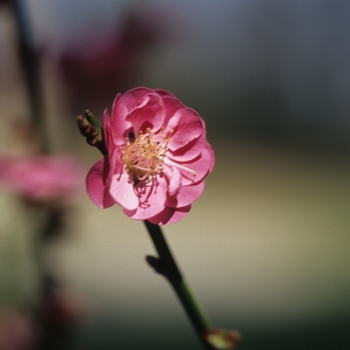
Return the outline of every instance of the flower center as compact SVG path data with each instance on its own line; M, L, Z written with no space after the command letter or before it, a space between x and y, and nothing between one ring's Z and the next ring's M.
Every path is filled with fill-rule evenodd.
M171 139L164 134L160 136L158 135L154 135L150 128L147 128L145 135L141 130L136 138L132 137L126 138L126 145L124 154L122 158L126 170L130 175L134 182L137 182L149 179L162 171L163 167L164 158L167 150L167 146Z

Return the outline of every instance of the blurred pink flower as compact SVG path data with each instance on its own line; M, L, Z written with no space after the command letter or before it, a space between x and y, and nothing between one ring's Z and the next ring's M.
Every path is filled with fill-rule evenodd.
M0 315L0 350L29 350L33 349L36 342L34 328L34 324L32 319L28 316L15 311L9 311Z
M168 224L176 222L185 216L189 212L192 203L202 194L205 185L204 180L205 176L209 174L214 165L215 159L213 150L206 140L206 132L204 122L195 111L184 106L181 101L165 90L155 90L139 87L117 96L113 104L111 118L107 110L104 114L103 123L105 142L108 154L94 165L90 170L87 176L87 192L93 202L101 208L107 208L116 203L123 207L125 214L136 220L148 220L155 224Z
M0 184L8 189L19 192L25 199L36 202L51 201L55 201L65 199L69 199L76 195L80 188L83 177L83 171L81 166L74 158L46 156L33 156L31 157L20 157L14 158L6 157L0 158Z
M133 82L143 71L145 54L162 41L169 40L168 22L163 13L158 14L155 10L144 12L131 12L122 17L116 30L112 32L102 28L97 32L95 27L93 32L89 33L79 42L75 46L74 50L70 49L62 54L58 62L61 75L65 81L65 90L69 101L75 110L81 110L89 101L89 108L93 109L100 105L104 106L114 95L114 91L124 90L133 86Z

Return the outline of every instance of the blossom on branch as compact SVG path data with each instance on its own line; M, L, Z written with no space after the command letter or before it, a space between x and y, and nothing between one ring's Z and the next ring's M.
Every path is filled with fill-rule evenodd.
M126 215L137 220L148 220L155 224L168 224L176 222L185 216L189 211L193 202L202 194L205 184L204 179L212 170L215 160L214 153L206 138L205 124L196 111L185 106L172 94L164 90L154 90L144 87L140 87L127 91L124 95L118 94L113 104L111 117L106 109L103 118L103 130L107 154L90 169L86 181L88 195L95 204L101 208L107 208L117 203L122 207Z

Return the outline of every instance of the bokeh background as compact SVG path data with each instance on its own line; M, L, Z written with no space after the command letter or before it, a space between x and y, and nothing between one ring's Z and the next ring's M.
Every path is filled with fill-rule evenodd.
M348 1L312 0L308 1L218 0L186 1L33 0L23 1L34 47L40 55L44 105L51 150L55 154L72 154L78 156L88 169L101 155L86 144L76 128L75 117L89 107L99 117L106 107L110 108L115 94L139 85L170 90L188 106L197 110L206 122L210 141L216 153L217 162L203 195L194 205L189 215L179 223L164 227L164 232L181 268L213 323L219 327L238 329L244 335L240 349L350 349L350 343L350 214L350 5ZM69 216L69 234L52 246L49 255L60 278L82 294L87 307L86 317L75 331L78 349L200 349L200 345L169 285L146 265L144 257L155 252L143 223L129 220L117 206L103 211L94 206L83 191ZM36 280L30 248L27 215L14 196L5 192L0 199L0 306L15 305L36 296ZM0 93L1 121L0 136L1 154L20 154L23 146L13 132L13 123L28 119L28 101L16 49L16 32L12 15L7 5L0 5Z

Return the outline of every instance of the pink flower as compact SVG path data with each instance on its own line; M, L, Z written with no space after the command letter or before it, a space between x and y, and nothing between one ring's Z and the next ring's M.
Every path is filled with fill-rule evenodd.
M72 290L60 287L53 290L50 294L45 301L44 316L44 320L46 324L57 327L65 325L73 325L78 323L83 318L87 311L87 305L85 297L76 292Z
M97 162L89 171L86 181L88 194L93 202L101 208L108 208L116 203L123 207L124 212L130 217L137 220L148 220L155 224L168 224L176 222L185 216L189 212L192 203L202 194L205 185L204 179L211 171L215 163L214 153L206 138L205 123L194 110L186 107L175 97L167 91L139 87L117 96L113 104L111 118L107 110L104 113L103 122L104 136L108 155Z
M114 91L124 90L134 84L131 83L143 73L144 61L148 52L152 52L162 41L173 41L169 25L171 21L167 13L156 8L136 12L132 11L122 16L115 31L93 28L92 32L86 33L85 39L77 42L74 49L70 48L62 54L58 62L61 75L65 81L67 97L73 108L77 110L80 105L84 107L87 100L91 108L95 106L105 106L106 102L115 96L110 94Z
M71 158L42 156L37 156L33 157L27 157L9 158L11 157L0 158L0 183L7 188L19 192L22 196L31 201L37 202L48 201L53 201L71 198L79 190L82 177L82 170L77 161Z
M36 344L35 333L35 326L32 319L27 315L14 311L8 311L0 315L0 349L5 350L27 350L34 349Z

